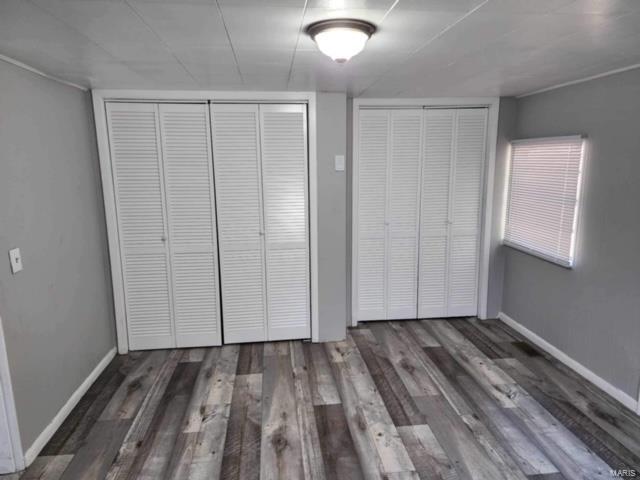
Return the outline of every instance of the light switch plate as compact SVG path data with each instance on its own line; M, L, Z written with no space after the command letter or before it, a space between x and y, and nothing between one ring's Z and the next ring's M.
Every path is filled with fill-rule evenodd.
M9 253L11 265L12 273L20 272L23 268L22 261L22 257L19 248L10 249Z
M336 155L335 158L335 171L344 171L345 169L345 156L343 155Z

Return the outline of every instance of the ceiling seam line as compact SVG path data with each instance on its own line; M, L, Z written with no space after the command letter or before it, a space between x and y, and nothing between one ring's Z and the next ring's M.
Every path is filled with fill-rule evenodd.
M244 77L241 70L236 53L235 48L231 39L223 12L218 0L215 0L216 5L227 39L234 58L236 68L240 77L242 84L244 84Z
M444 29L432 37L425 43L413 50L405 59L402 63L403 65L421 50L445 34L454 27L477 11L491 0L483 0L482 2L467 12L452 23L444 28ZM380 80L380 78L389 72L395 69L397 67L393 67L388 69L368 86L359 92L358 96L362 95Z
M382 24L385 20L387 17L398 4L401 1L399 0L395 0L394 2L386 12L383 16L381 20L380 19L380 24Z
M139 19L146 28L157 38L164 48L174 59L187 74L197 86L199 82L183 63L175 54L168 45L162 38L146 21L137 9L130 4L129 0L124 0L124 2L134 13Z
M27 2L36 8L44 13L62 24L67 28L81 36L87 39L89 42L97 47L113 59L118 62L125 63L121 59L109 51L109 50L93 39L65 21L45 8L31 0L27 0ZM135 75L140 76L137 72L125 64L125 67ZM91 85L87 86L87 90L91 89Z
M298 34L296 38L296 42L294 48L288 74L286 87L288 90L291 79L292 73L298 46L300 41L300 36L301 36L308 3L308 0L305 0L304 4L301 18L298 30Z

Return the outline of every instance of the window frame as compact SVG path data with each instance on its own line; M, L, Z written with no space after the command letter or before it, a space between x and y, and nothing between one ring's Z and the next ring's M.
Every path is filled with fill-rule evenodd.
M502 238L502 244L508 247L567 269L573 269L576 264L576 249L579 221L583 199L582 193L586 153L587 149L587 136L579 134L570 135L538 137L510 140L508 167L506 171L504 205L504 216ZM568 259L553 256L546 253L510 240L506 238L507 225L509 220L509 213L511 201L513 161L516 146L521 145L542 144L546 142L574 141L579 140L581 144L581 149L576 182L576 194L569 255Z

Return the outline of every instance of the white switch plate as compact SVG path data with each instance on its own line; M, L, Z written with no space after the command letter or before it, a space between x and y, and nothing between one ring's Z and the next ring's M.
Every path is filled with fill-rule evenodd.
M22 261L22 257L19 248L16 248L9 251L12 273L17 273L23 269Z
M335 158L335 171L344 171L345 169L345 156L343 155L336 155Z

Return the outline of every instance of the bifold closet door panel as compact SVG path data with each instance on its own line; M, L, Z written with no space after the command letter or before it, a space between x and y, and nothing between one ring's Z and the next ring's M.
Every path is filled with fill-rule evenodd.
M456 110L448 109L435 109L424 111L424 134L420 228L420 247L418 293L418 317L423 318L447 316L449 219L450 188L452 161L454 150L454 131Z
M161 153L161 143L156 105L148 104L107 103L106 109L116 203L118 230L122 263L129 349L133 350L157 348L172 348L174 344L169 266L168 236L164 206L163 177Z
M453 164L453 175L450 214L450 242L448 292L448 316L471 316L477 314L478 268L479 258L479 245L481 226L481 210L484 175L484 165L486 138L487 109L483 108L457 110L455 133L455 154Z
M487 110L482 108L464 109L429 109L425 111L424 160L422 176L422 204L421 209L418 314L421 318L477 315L477 307L479 246L486 133Z
M265 279L262 212L262 194L260 164L260 134L258 105L227 104L212 104L211 108L214 166L218 227L224 339L226 343L261 341L267 340L266 290Z
M307 144L306 107L302 105L260 105L261 164L264 208L268 334L268 341L310 337L309 229L307 187Z
M386 244L387 277L386 282L387 298L386 319L405 319L416 318L417 314L418 237L421 158L423 113L422 109L404 110L397 109L390 112L390 137L388 177L387 235Z
M168 218L175 333L177 347L211 346L221 344L215 211L209 117L207 104L159 104L159 110L164 166L166 201Z
M357 219L353 239L356 244L356 261L354 307L356 320L361 321L386 319L386 231L387 185L389 146L389 130L390 114L388 110L372 110L362 109L359 114L357 146L358 150L356 206Z

